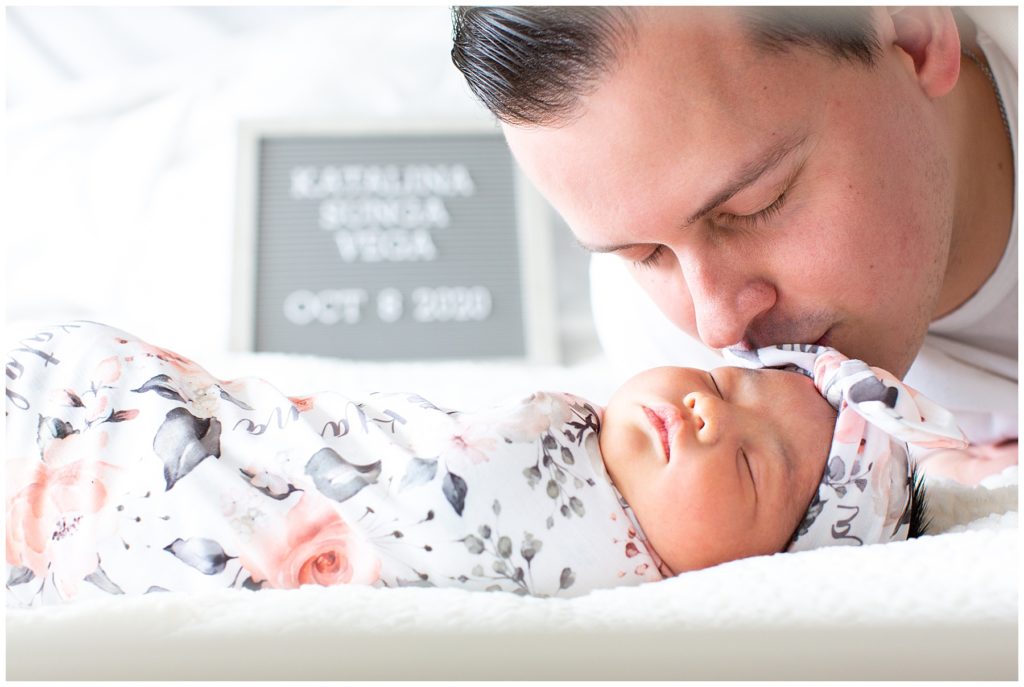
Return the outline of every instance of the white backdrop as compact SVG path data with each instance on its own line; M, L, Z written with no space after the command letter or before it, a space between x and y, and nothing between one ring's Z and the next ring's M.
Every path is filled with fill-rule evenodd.
M88 318L108 322L185 354L222 350L228 346L236 177L236 125L241 120L297 116L371 119L492 118L475 100L450 60L451 28L448 7L258 7L42 8L20 7L7 9L7 108L6 256L7 321ZM586 291L586 260L567 236L558 236L562 320L563 346L594 350Z

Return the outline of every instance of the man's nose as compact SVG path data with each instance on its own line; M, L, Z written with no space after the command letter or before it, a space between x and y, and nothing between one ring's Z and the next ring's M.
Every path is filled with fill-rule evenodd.
M712 261L707 252L679 255L680 265L691 297L697 334L704 344L713 349L722 349L741 343L753 320L773 307L777 299L777 294L773 286L764 278L751 274L744 264L747 257L735 255Z

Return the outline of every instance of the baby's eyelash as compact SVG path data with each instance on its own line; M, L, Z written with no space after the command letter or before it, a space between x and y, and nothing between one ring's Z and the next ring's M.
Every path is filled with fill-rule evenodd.
M755 499L756 497L756 480L755 480L749 458L744 450L741 447L740 452L746 464L747 469L752 483L754 487L755 493Z
M665 246L661 245L657 245L654 249L648 256L640 260L633 261L633 265L638 268L650 268L656 265L662 257Z
M708 372L708 376L716 392L721 399L724 400L724 396L714 376L711 372Z

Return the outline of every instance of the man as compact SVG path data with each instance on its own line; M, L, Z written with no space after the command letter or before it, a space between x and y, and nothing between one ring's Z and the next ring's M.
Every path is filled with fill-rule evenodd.
M571 227L580 244L593 253L592 290L596 322L607 354L627 371L662 364L721 365L718 348L753 348L781 342L822 343L899 375L954 411L970 438L980 444L1003 444L1002 461L1017 460L1017 283L1013 137L1016 124L1016 68L966 14L950 8L581 8L456 8L453 58L475 93L500 120L511 150L524 171Z

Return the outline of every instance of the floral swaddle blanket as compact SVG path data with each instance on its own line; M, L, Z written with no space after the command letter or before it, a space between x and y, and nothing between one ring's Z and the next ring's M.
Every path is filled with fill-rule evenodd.
M105 325L82 321L46 328L9 351L7 366L7 605L32 606L113 595L226 588L293 588L303 585L441 586L545 596L574 596L595 589L662 579L656 559L648 551L633 515L609 480L598 449L599 409L569 394L538 393L517 402L472 413L441 409L415 393L377 393L358 400L333 391L289 398L262 379L217 380L193 362Z

